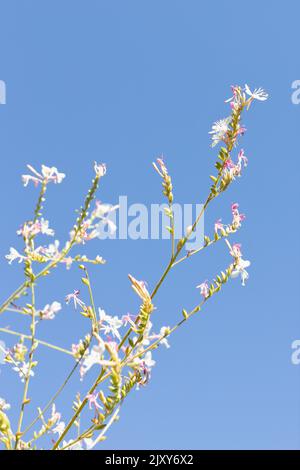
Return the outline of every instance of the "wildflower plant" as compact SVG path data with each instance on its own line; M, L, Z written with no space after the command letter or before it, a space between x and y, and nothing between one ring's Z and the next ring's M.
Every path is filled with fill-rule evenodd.
M95 200L99 185L106 172L105 164L94 163L94 175L91 185L66 242L62 244L57 240L45 246L38 243L40 235L54 237L54 230L44 216L44 205L49 184L62 184L65 176L54 167L42 166L40 172L28 164L29 173L22 176L24 187L33 183L38 193L36 203L31 220L25 221L16 233L23 239L24 248L21 253L11 246L6 258L9 264L16 262L23 266L24 281L0 306L0 314L20 314L28 320L28 331L15 331L7 327L0 327L1 338L0 351L2 367L10 367L21 387L21 401L18 421L12 425L9 415L11 406L8 402L12 397L0 398L0 441L6 450L38 449L69 450L93 449L106 438L109 428L119 417L121 406L129 394L147 385L158 357L154 352L161 346L168 348L171 335L205 307L206 302L214 295L232 278L240 277L243 287L248 277L247 269L251 261L244 260L240 244L229 240L231 236L235 236L245 218L237 202L231 205L231 221L224 223L221 219L217 219L210 234L204 236L204 245L183 255L183 249L212 202L226 191L242 174L248 162L244 149L237 150L239 139L246 131L241 119L244 111L249 109L254 100L264 101L269 96L260 88L253 91L247 85L243 88L238 86L232 86L232 97L227 100L230 105L230 116L215 122L210 132L213 147L220 145L207 196L202 208L191 226L187 227L184 235L176 244L173 207L174 196L172 180L163 157L159 158L153 165L161 180L164 197L167 201L166 214L169 220L168 230L171 235L170 257L160 277L150 290L147 283L129 274L129 281L141 305L135 315L125 313L120 317L110 315L96 305L89 269L89 264L102 265L106 262L99 254L91 258L75 252L97 236L102 225L106 225L113 232L117 229L107 215L111 212L117 210L117 206L103 205ZM203 280L197 287L200 295L198 303L189 311L182 309L180 317L174 325L165 326L155 333L153 313L157 307L155 300L156 294L176 266L221 240L225 240L229 255L228 265L211 280ZM38 352L41 347L58 351L62 358L66 355L73 357L74 364L60 388L54 391L46 403L36 403L36 416L30 423L26 417L28 407L33 407L31 393L39 359ZM75 313L86 318L87 325L86 332L79 337L78 332L74 331L74 343L67 346L56 345L39 339L40 322L55 321L64 301ZM42 278L48 278L60 263L68 269L76 263L81 271L82 290L66 293L65 299L49 299L47 305L41 306L37 297L36 286ZM75 390L72 410L64 418L56 408L56 400L72 377L77 375L78 381L85 381L88 391L83 397ZM91 368L98 370L93 382L89 378ZM8 338L16 340L8 346ZM89 422L89 426L82 426L82 421Z

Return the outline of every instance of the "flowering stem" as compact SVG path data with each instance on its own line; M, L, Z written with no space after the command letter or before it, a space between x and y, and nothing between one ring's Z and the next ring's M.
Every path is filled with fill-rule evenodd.
M42 205L44 201L44 196L46 192L47 188L47 181L45 180L43 180L41 187L41 189L36 206L34 213L34 216L33 223L35 223L41 215Z
M195 307L181 320L170 329L168 336L174 332L184 323L188 320L196 313L201 310L201 309L204 304L213 294L208 297L203 299L202 302ZM75 413L62 434L56 443L54 444L53 449L54 450L58 449L58 446L86 405L88 400L85 398L78 409ZM144 350L129 358L126 356L121 363L121 368L127 365L135 359L140 357L148 351L150 351L158 347L162 340L162 338L159 338L146 348ZM111 375L111 371L103 375L103 368L100 375L87 394L92 394L99 384L107 379ZM81 434L81 438L78 438L67 447L70 447L77 442L83 438L87 433L91 431L91 428L90 428ZM234 264L228 268L231 272L234 268ZM218 292L216 290L214 293Z
M94 430L96 426L97 425L93 424L86 430L78 435L77 438L63 447L56 450L65 450L71 448L77 443L81 441L83 439L89 436Z
M66 248L62 251L61 256L56 259L52 261L35 276L36 280L45 275L66 257L76 242L77 237L82 227L82 225L88 213L88 210L98 188L100 177L96 175L93 181L92 186L88 192L85 201L84 205L79 216L76 221L74 234L71 240ZM27 280L16 289L0 307L0 314L19 296L24 292L26 288L30 286L30 282ZM41 196L41 204L43 196ZM37 209L39 206L37 203Z
M211 240L203 246L197 249L190 252L186 255L181 258L172 264L172 268L186 259L198 253L204 249L218 242L218 241L228 237L233 232L229 232L229 233L218 235L218 238L213 239Z
M115 420L120 410L120 405L115 411L106 425L99 435L95 440L93 443L92 447L90 449L94 448L102 439ZM87 431L85 431L85 433L78 437L75 441L68 445L62 448L61 450L64 450L70 447L76 443L82 440L84 437L93 427L92 427Z
M23 396L17 430L16 436L15 449L17 449L19 440L22 434L21 430L24 414L25 407L29 402L27 395L29 386L30 378L30 373L32 368L33 362L33 356L36 345L35 340L35 295L34 278L31 282L31 309L32 313L31 330L31 346L29 354L29 362L28 369L25 380ZM30 265L29 265L31 270L31 263Z
M61 386L59 388L49 401L45 406L39 413L37 417L29 424L23 432L24 436L34 425L37 421L43 417L46 412L50 407L63 390L69 381L79 365L87 350L90 345L91 340L89 341L88 341L82 353L80 358L73 367ZM91 337L92 339L92 334Z
M165 270L156 285L151 295L151 299L153 299L164 281L190 236L192 232L194 232L205 211L209 204L219 193L218 188L222 175L226 163L224 161L220 169L219 169L217 177L215 178L209 194L204 204L193 225L190 233L180 240L175 254L173 254L173 248L171 258ZM242 105L232 116L231 123L233 131L232 132L233 137L226 144L228 154L230 154L234 144L234 140L240 116L243 109ZM53 449L57 449L59 444L67 433L72 425L87 403L87 399L85 399L73 417L56 443L54 444ZM174 331L183 323L202 307L198 305L182 320L170 331ZM101 373L98 380L96 380L89 393L93 393L98 384L107 378L111 374L109 373L103 376L101 371ZM118 347L119 351L130 335L133 330L132 326L124 336ZM156 341L157 345L160 341Z
M88 290L92 308L93 318L92 325L92 329L93 333L99 333L99 328L97 320L96 308L95 305L94 298L91 286L90 279L88 272L85 266L83 267L86 277Z
M68 432L71 427L81 413L83 409L86 405L89 399L85 398L82 402L81 404L76 411L66 427L61 435L54 445L52 449L55 450L57 449L60 443ZM88 392L87 395L91 395L100 383L107 379L111 374L111 372L109 372L104 375L105 370L103 367L98 377Z

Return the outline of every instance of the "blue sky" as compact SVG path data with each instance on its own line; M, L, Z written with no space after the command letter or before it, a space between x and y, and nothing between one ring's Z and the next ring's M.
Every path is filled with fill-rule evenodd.
M210 147L208 132L212 123L229 113L223 99L230 96L230 85L248 83L251 87L262 86L271 94L267 103L256 103L245 117L247 132L242 141L250 162L244 176L210 207L205 219L206 231L210 232L216 219L230 217L230 204L237 200L248 218L234 240L242 243L246 258L252 261L247 288L233 281L207 305L205 310L171 338L171 349L158 351L150 385L129 397L103 448L109 449L300 449L300 367L291 363L291 343L299 337L299 193L298 140L300 107L291 102L291 83L299 78L298 38L300 2L251 2L251 7L240 2L158 1L31 1L0 0L0 77L7 85L7 104L0 107L2 179L0 189L0 206L2 215L0 256L1 298L5 297L22 281L22 269L16 265L8 266L4 258L10 246L21 247L14 232L30 215L36 192L33 188L23 189L20 178L28 162L37 167L42 163L56 166L68 175L64 183L49 190L46 214L62 239L66 236L91 179L93 160L105 161L109 169L98 196L104 202L117 203L119 195L127 195L129 203L161 203L160 180L151 167L154 158L163 152L174 181L176 202L204 202L216 154ZM138 302L129 285L127 272L154 285L167 261L169 247L167 241L94 241L86 250L87 254L98 253L108 260L107 266L91 269L98 304L114 316L137 310ZM176 323L182 307L191 308L200 298L195 286L224 268L229 261L226 246L221 245L178 266L157 296L155 317L156 327ZM86 323L70 308L64 308L57 321L41 326L40 337L67 347L85 331ZM32 397L40 406L47 402L53 389L61 384L65 371L59 354L40 349L40 359L50 364L49 372L32 379ZM54 299L62 301L65 295L80 285L80 272L74 267L69 273L61 268L38 289L41 306ZM5 366L1 366L0 396L17 392L17 377ZM29 325L6 312L0 319L0 324L25 331ZM59 408L70 414L68 405L76 387L77 377L58 401ZM18 400L9 412L13 422L17 418ZM33 406L28 411L27 420L36 413ZM9 345L11 340L3 334L0 338Z

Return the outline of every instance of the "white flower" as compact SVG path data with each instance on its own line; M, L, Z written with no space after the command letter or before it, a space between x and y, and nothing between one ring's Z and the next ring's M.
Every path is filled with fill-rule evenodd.
M115 206L108 204L104 204L98 201L96 201L96 206L93 212L93 217L96 218L101 218L105 215L118 209L119 207L119 205L115 205Z
M54 230L49 228L49 221L48 221L43 218L40 218L42 219L38 222L40 230L41 233L46 235L53 236L54 234Z
M146 346L150 345L151 341L161 339L160 342L162 344L167 348L170 348L166 335L170 332L170 328L168 327L163 326L160 330L160 334L153 333L149 334L152 328L152 324L149 320L145 329L144 328L143 339L141 343L142 346ZM136 337L135 340L137 339ZM142 352L142 347L141 350Z
M164 345L167 349L170 348L170 345L166 336L165 336L170 330L170 328L165 326L160 329L160 335L162 338L160 342L160 343Z
M99 308L100 325L100 329L103 330L106 335L110 334L111 332L114 337L116 337L120 340L121 340L120 333L119 335L118 329L122 327L123 323L121 319L120 319L116 316L112 317L112 316L106 314L105 311ZM107 324L102 324L105 323Z
M8 260L10 265L14 260L18 260L19 263L23 263L21 262L26 259L24 256L19 253L18 252L15 248L11 247L10 246L10 250L9 254L4 257Z
M63 173L58 172L57 168L55 167L48 167L44 165L42 165L42 174L45 179L54 181L54 183L61 183L63 179L64 179L66 175Z
M84 359L81 366L80 371L81 378L85 375L92 366L96 364L101 365L101 361L103 354L105 350L105 346L104 343L100 343L102 344L95 346L94 345L91 351Z
M244 259L240 258L239 257L237 265L231 274L231 278L235 278L241 275L242 285L245 286L245 282L249 277L249 275L245 268L249 267L251 263L247 260L242 260Z
M56 423L60 421L61 415L59 412L57 412L55 403L53 403L51 411L51 418L50 418L52 423Z
M56 301L53 301L51 305L49 304L46 305L43 310L40 311L40 317L45 320L50 320L54 319L56 313L61 310L62 307L60 303Z
M44 165L42 165L41 173L37 172L31 165L27 165L27 168L32 172L34 176L30 175L22 175L22 179L25 187L26 186L28 185L29 181L33 181L33 182L36 187L39 183L43 183L43 182L47 183L51 181L55 183L61 183L64 178L65 178L65 174L63 173L58 172L57 168L55 167L48 167Z
M144 364L148 369L148 370L152 370L151 369L156 363L157 362L152 359L152 352L150 351L148 351L145 355L143 359L142 360Z
M49 244L48 247L43 247L41 251L44 255L52 259L58 256L60 253L58 249L59 247L59 240L55 240L54 243Z
M34 376L34 373L32 369L31 369L29 373L29 363L24 362L20 367L18 363L15 363L18 365L12 369L17 372L18 372L20 378L23 383L28 376L28 375L33 376Z
M152 353L151 351L147 351L145 355L142 357L138 357L134 358L133 362L136 364L137 364L144 368L147 368L147 370L149 373L151 369L156 363L152 358ZM138 349L137 352L141 354L142 353L142 349Z
M269 96L261 87L256 89L252 92L247 84L245 84L245 90L252 100L255 99L260 101L264 101L267 100L268 96Z
M8 410L12 407L11 406L10 404L6 402L6 400L0 397L0 410Z
M97 177L101 177L105 175L106 173L106 165L103 163L98 164L97 162L94 162L94 170L95 172Z
M52 430L53 433L57 433L59 436L60 437L64 431L65 429L65 423L63 421L59 421L57 424Z
M227 117L227 118L217 121L213 124L212 129L212 130L208 133L212 135L212 145L213 147L223 140L229 129L229 125L231 121L231 117Z

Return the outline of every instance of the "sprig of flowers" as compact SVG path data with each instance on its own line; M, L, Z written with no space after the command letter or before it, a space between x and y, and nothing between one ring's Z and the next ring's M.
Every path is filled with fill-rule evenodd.
M230 104L231 115L214 123L210 132L213 147L222 143L215 166L216 172L210 176L212 183L202 209L176 246L174 242L173 183L164 159L159 157L153 165L156 171L162 179L163 193L168 202L166 213L170 220L169 230L172 236L171 256L161 276L151 291L147 283L129 275L130 284L140 303L138 313L127 313L120 316L110 315L96 304L91 281L86 265L90 263L97 265L105 262L99 254L93 260L82 254L70 255L72 247L85 244L98 237L105 226L113 234L116 230L116 224L109 218L119 207L97 201L91 210L101 178L106 174L106 166L95 162L93 181L67 241L63 244L56 240L48 245L38 245L35 240L42 235L54 237L55 231L42 213L48 183L60 184L66 176L54 167L42 166L40 172L28 164L29 173L22 176L24 187L31 183L40 189L32 220L24 222L16 232L24 241L24 248L22 252L12 247L6 257L9 265L16 261L24 266L25 281L0 307L0 312L20 313L30 318L30 334L19 333L8 328L0 328L0 332L20 337L10 349L5 348L6 361L19 376L24 385L20 414L17 427L14 432L6 413L11 406L0 397L0 440L7 449L23 450L36 448L36 442L43 437L55 438L53 449L92 449L105 438L109 428L118 419L122 403L132 391L148 384L157 361L155 350L161 346L170 347L170 336L189 319L202 310L204 304L230 280L240 276L243 287L249 277L247 269L250 265L250 261L243 259L240 243L229 244L229 237L240 229L245 218L237 202L231 204L232 221L226 224L219 218L214 222L212 238L205 236L204 246L180 257L182 250L213 200L227 190L236 179L241 177L249 161L243 148L233 155L240 139L247 130L240 120L244 109L248 110L254 101L265 101L269 95L261 88L250 90L249 86L232 86L232 97L225 101ZM222 239L226 241L232 262L211 281L205 280L198 285L201 301L189 312L182 308L182 318L173 326L162 326L157 334L153 329L154 297L173 268L179 263ZM35 287L41 277L48 276L57 265L63 263L69 269L75 261L84 274L81 280L84 287L67 294L65 300L75 315L81 314L87 323L89 332L84 334L67 349L49 343L40 339L37 331L41 320L54 320L63 307L61 301L53 299L42 308L37 307ZM29 385L37 370L36 350L39 344L74 358L74 366L62 385L43 409L38 408L38 415L27 427L23 428L23 420L26 408L31 402ZM77 392L73 406L73 413L68 422L56 409L55 401L77 369L80 380L88 381L92 367L97 376L82 400ZM80 418L85 409L90 416L90 427L81 431ZM31 301L22 306L22 295L29 290L31 294ZM41 422L30 439L27 434L37 422ZM46 264L39 272L35 272L35 264ZM66 439L76 427L76 436Z

